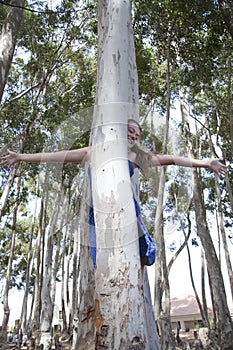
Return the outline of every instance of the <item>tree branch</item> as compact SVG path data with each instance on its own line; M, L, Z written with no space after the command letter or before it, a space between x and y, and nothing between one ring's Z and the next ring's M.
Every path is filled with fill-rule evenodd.
M51 13L55 13L55 11L48 9L48 11L42 11L31 9L27 7L17 5L9 3L7 3L3 0L0 0L0 4L2 4L9 7L19 8L25 10L35 13L45 13L49 12Z

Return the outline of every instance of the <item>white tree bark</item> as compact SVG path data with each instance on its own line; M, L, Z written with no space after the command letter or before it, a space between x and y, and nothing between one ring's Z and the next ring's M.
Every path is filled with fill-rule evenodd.
M1 345L5 340L6 342L7 334L7 328L10 315L10 310L8 301L10 286L11 277L13 261L14 256L15 252L15 243L17 235L17 230L15 229L17 220L18 209L19 205L17 200L14 208L13 211L13 219L11 236L10 251L9 257L8 260L7 267L3 297L3 305L4 313L1 328L0 337L0 341ZM21 177L19 177L17 183L17 189L16 198L18 199L20 194L21 186Z
M26 334L27 333L27 329L28 323L27 324L28 308L28 300L30 285L30 278L32 273L33 257L34 253L33 248L33 238L35 229L38 200L36 198L35 205L30 232L30 239L28 252L27 257L26 277L25 280L25 288L22 307L20 321L21 319L21 326L22 334Z
M4 89L7 79L12 59L15 47L17 36L19 31L23 16L23 12L24 0L12 0L11 3L14 7L10 7L10 9L7 16L2 28L2 31L0 35L0 102L1 100Z
M163 211L164 191L166 179L166 168L162 168L161 171L159 181L159 189L158 193L156 215L154 224L155 240L157 248L157 257L155 265L155 315L158 325L162 350L175 350L175 345L174 338L172 334L170 311L170 289L168 275L168 271L166 259L165 245L163 225ZM163 140L163 153L166 154L169 137L169 129L170 115L171 99L170 78L171 80L170 65L170 40L167 41L167 69L166 76L167 98L166 97L167 103L166 122ZM162 307L162 301L163 295L164 293L165 301L163 309Z
M3 190L0 200L0 221L2 217L2 213L7 201L9 193L17 172L18 168L18 166L15 166L10 174L6 185Z
M131 0L100 0L98 17L99 25L99 46L97 91L92 136L91 176L92 180L92 192L94 208L97 251L97 266L94 273L95 283L92 287L92 298L87 285L82 286L82 282L87 282L90 271L85 274L81 263L82 274L80 279L81 289L80 310L76 325L79 330L79 334L73 344L73 349L158 349L158 341L156 336L155 322L151 326L153 330L150 337L146 317L147 313L143 287L143 278L140 260L136 217L129 173L127 145L127 120L131 118L138 119L138 96L137 75L133 37L131 25ZM88 309L83 300L88 293L89 313L86 312L86 320L82 309ZM153 314L149 313L149 319L153 320ZM147 287L146 298L150 298Z
M54 301L52 295L53 294L55 295L55 291L53 292L53 287L52 283L56 283L53 279L53 273L54 265L53 261L54 255L54 239L58 217L61 201L63 200L62 195L62 182L59 184L57 197L55 202L53 210L47 230L46 239L45 257L43 273L43 278L41 294L41 309L40 332L40 346L43 346L43 350L50 350L52 342L52 325Z
M91 168L92 174L92 190L95 215L97 254L95 305L96 348L103 346L113 349L128 348L130 344L145 347L146 341L145 328L145 321L143 311L143 299L141 289L141 269L139 255L137 224L129 176L127 153L127 120L131 117L137 118L137 101L132 95L134 84L135 73L132 68L134 64L133 49L131 41L131 1L99 1L99 27L100 41L98 63L98 85L94 118Z

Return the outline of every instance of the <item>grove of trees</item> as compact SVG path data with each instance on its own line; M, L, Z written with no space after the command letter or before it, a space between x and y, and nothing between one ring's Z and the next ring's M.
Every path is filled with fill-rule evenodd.
M93 203L96 210L97 268L94 267L90 252L88 213L90 202L88 166L83 164L18 164L10 169L0 168L0 213L0 297L4 312L0 335L0 344L6 343L10 316L9 295L13 288L24 290L21 318L16 332L29 335L29 350L40 346L47 350L52 347L55 298L59 284L62 321L62 340L66 339L73 349L173 349L177 346L171 327L169 273L173 263L183 249L188 249L190 258L190 273L192 279L192 241L202 252L203 260L201 296L193 286L202 317L203 325L209 329L210 345L213 349L232 349L233 339L232 321L223 278L221 260L225 261L232 297L233 293L232 261L229 247L233 245L232 219L233 200L232 185L233 130L232 97L233 1L208 0L188 1L105 0L91 1L46 1L0 0L0 85L1 157L8 149L28 153L79 148L92 143L92 178L105 194L100 200L98 189L93 195ZM140 196L147 226L156 243L157 251L154 293L151 297L148 285L147 270L141 268L133 206L127 204L131 191L123 160L128 150L122 142L128 117L139 121L143 129L141 142L144 148L159 153L175 153L197 158L221 157L229 170L225 178L220 178L206 170L193 169L190 174L182 168L168 169L164 167L149 171L144 177L140 175ZM183 235L183 240L174 250L174 257L167 262L165 231L171 221ZM205 281L208 280L212 303L213 319L208 318ZM175 144L174 148L174 128L171 124L171 110L175 105L180 111L181 119L176 121ZM123 199L118 199L119 184L124 184L120 193L124 193ZM164 125L157 125L155 115L159 115ZM218 241L213 240L213 232L217 232ZM95 132L101 124L101 133Z

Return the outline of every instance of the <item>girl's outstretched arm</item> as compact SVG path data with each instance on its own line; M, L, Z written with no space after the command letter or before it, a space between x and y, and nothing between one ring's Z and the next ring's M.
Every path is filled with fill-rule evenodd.
M154 166L165 165L175 165L187 167L204 168L205 168L209 169L213 171L219 176L220 174L225 175L227 172L227 166L221 162L221 159L205 159L201 160L176 156L168 155L161 155L157 154L159 155L153 155L152 158L152 165Z
M86 147L74 150L62 151L47 153L37 153L33 154L21 153L16 153L12 151L8 150L7 151L7 155L4 156L0 158L1 162L1 166L5 166L8 168L14 164L21 161L26 162L33 162L37 163L44 162L66 162L80 163L87 160L89 156L90 148L91 147Z

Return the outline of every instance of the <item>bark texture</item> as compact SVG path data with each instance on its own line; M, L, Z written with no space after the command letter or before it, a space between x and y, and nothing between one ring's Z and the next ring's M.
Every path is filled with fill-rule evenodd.
M12 7L9 8L9 11L2 28L2 31L0 35L0 101L1 103L3 93L6 83L11 64L14 51L18 34L23 17L23 12L24 0L12 0L11 3Z
M145 276L142 272L139 254L137 224L128 166L127 141L127 120L131 118L138 119L138 92L133 35L131 25L131 1L113 0L102 0L98 2L99 42L98 71L96 101L92 131L92 142L91 173L96 236L96 247L97 255L95 272L84 250L87 259L84 267L81 261L80 287L80 305L75 326L78 331L74 333L75 341L72 349L149 349L154 350L159 348L154 318L148 309L148 300L150 296L147 283L143 284ZM89 245L88 238L85 243Z

